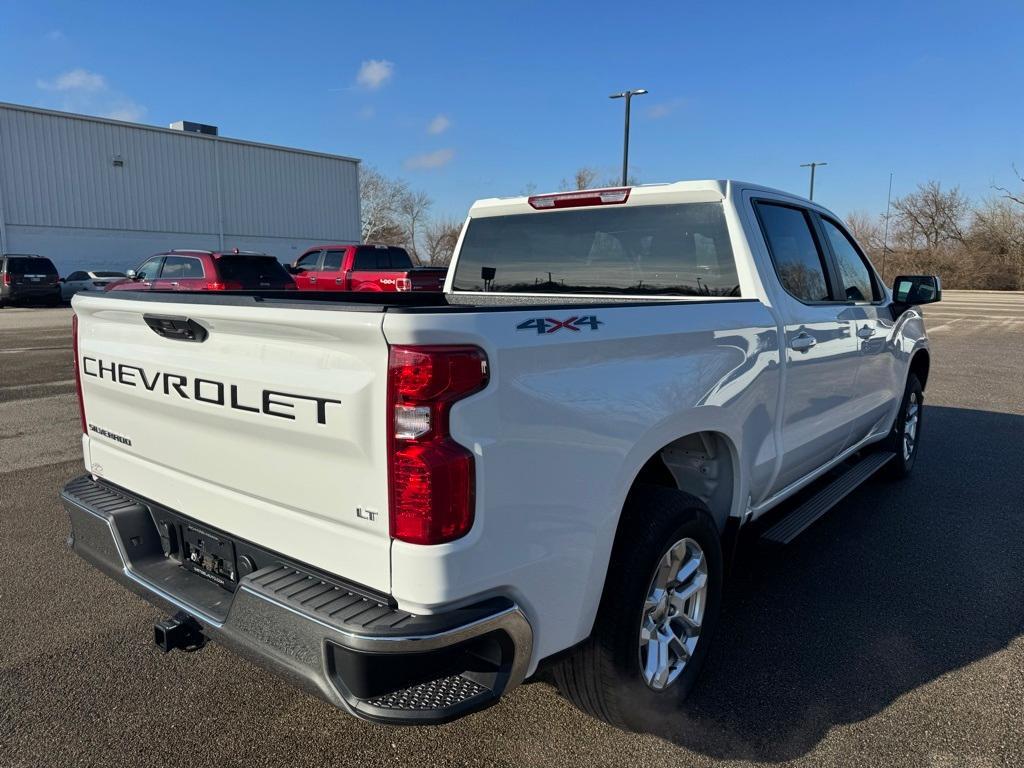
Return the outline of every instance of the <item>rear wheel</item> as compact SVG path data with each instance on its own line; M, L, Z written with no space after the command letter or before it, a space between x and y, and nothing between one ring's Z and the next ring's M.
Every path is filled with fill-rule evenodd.
M908 377L903 398L891 433L885 444L886 448L896 454L894 458L886 464L884 472L890 479L902 479L910 474L917 456L923 415L923 388L916 374L911 373Z
M672 717L693 687L717 621L723 578L720 536L705 504L695 497L673 489L641 485L630 494L608 571L604 593L591 636L573 655L561 662L553 671L560 691L583 711L617 726L637 730L653 730L663 718Z

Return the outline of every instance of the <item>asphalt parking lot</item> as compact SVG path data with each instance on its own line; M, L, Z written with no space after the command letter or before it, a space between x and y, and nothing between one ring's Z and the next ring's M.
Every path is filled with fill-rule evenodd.
M0 766L88 765L321 766L325 765L650 766L756 765L783 762L809 766L983 767L1024 765L1024 294L950 292L926 313L934 350L921 454L912 479L895 485L872 480L790 546L777 552L753 547L727 591L719 633L689 707L670 734L627 735L579 713L543 681L521 687L493 708L450 725L423 729L388 728L356 721L212 644L199 653L162 655L151 643L156 610L110 581L66 550L67 522L56 496L62 483L82 472L67 309L0 309Z

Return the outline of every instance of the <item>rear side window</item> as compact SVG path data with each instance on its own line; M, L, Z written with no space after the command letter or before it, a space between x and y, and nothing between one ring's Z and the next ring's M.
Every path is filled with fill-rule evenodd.
M217 269L221 280L240 283L244 289L271 288L280 288L293 282L290 276L279 262L273 256L222 256L216 262Z
M202 264L200 260L194 257L166 256L160 278L177 279L201 279L205 276Z
M805 211L787 206L758 202L756 206L761 224L779 280L787 292L803 302L818 302L831 300L822 254L812 232L810 219Z
M325 255L322 267L322 271L337 271L341 270L343 259L345 252L342 250L328 250Z
M7 264L7 272L13 275L56 275L57 271L52 262L47 258L38 258L8 257Z
M71 282L87 280L90 278L87 273L83 271L77 271L72 273L66 277L66 281Z
M110 271L98 271L91 273L97 278L121 278L125 277L124 273L120 272Z
M470 220L461 248L453 284L454 290L523 293L633 294L705 296L739 296L738 276L721 202L598 208L478 218Z
M855 302L870 302L878 299L878 293L875 288L870 271L863 257L846 233L828 219L822 218L821 222L830 244L838 266L839 276L846 299Z
M373 246L363 246L356 249L356 255L353 269L359 271L388 270L402 270L412 268L413 264L410 256L403 248L392 246L383 247Z

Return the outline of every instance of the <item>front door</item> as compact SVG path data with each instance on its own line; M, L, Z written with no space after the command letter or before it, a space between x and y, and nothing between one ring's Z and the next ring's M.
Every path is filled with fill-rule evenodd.
M841 224L822 215L820 221L825 243L829 246L843 296L848 302L855 327L860 363L853 393L859 415L848 440L848 445L853 445L871 435L889 430L904 389L904 368L898 364L893 336L895 323L879 279L865 256Z
M318 290L318 275L323 251L319 249L313 249L303 254L295 263L293 276L297 287L301 290Z

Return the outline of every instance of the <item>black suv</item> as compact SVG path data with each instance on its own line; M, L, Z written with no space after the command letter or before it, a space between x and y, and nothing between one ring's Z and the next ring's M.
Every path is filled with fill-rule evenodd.
M6 254L0 256L0 307L14 302L27 300L42 301L55 305L61 302L61 296L58 271L50 259L34 255Z

